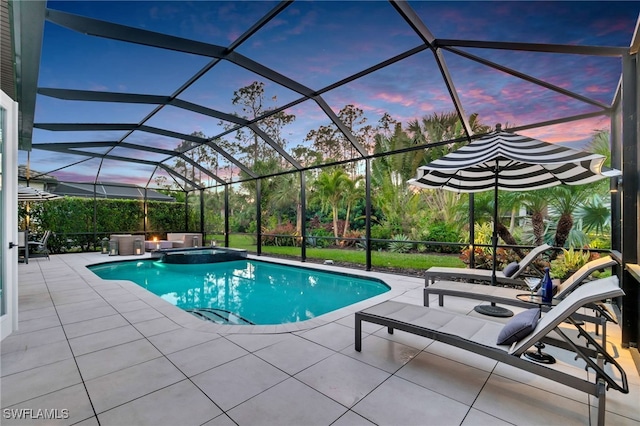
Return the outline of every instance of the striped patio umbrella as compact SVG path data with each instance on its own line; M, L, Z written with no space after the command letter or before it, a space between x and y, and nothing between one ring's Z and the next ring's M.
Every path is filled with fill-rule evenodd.
M603 167L605 156L576 150L504 131L498 123L495 131L417 169L417 178L409 180L408 183L422 188L435 189L440 188L460 193L471 193L494 190L494 210L493 214L494 226L492 240L494 257L493 264L492 285L496 284L495 274L496 270L497 230L498 190L513 191L527 191L551 187L562 184L579 185L594 182L602 179L620 175L620 171Z

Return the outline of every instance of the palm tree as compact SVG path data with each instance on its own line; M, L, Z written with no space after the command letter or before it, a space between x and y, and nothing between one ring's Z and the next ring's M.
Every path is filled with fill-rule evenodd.
M493 200L493 191L488 191L476 194L475 193L474 202L474 207L475 217L483 219L486 221L493 220L494 205ZM513 207L513 204L509 204L507 198L503 195L501 198L499 195L497 221L494 225L498 235L507 245L518 245L518 243L513 236L508 228L502 223L500 219L505 211L511 211ZM513 248L514 252L521 258L526 255L518 248Z
M336 168L331 172L325 170L320 174L315 182L315 192L313 196L319 200L322 206L323 210L331 210L332 216L334 237L338 238L338 212L342 197L343 188L347 185L350 180L347 174L344 170Z
M302 235L302 206L300 196L300 181L297 173L289 173L280 176L276 179L276 183L271 193L270 201L273 205L275 211L283 211L295 204L296 207L296 230L298 235Z
M360 175L354 179L350 179L345 181L342 189L343 195L343 200L346 204L346 211L344 228L343 232L343 236L345 236L349 230L350 218L351 209L354 203L359 199L363 197L362 191L359 185L360 181L364 180L364 177Z
M583 203L588 197L593 188L593 184L589 185L569 186L565 185L557 186L546 191L549 197L549 205L552 206L558 216L554 245L557 247L564 247L574 223L573 214L577 207Z
M540 245L544 243L544 235L545 231L544 218L544 214L547 208L547 198L546 191L536 190L527 192L524 196L523 203L527 208L531 214L531 219L535 245Z

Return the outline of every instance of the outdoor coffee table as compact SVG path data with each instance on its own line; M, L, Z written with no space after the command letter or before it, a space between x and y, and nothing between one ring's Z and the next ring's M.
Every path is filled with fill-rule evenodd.
M145 247L146 251L151 251L161 249L165 249L169 248L169 249L173 247L173 245L171 241L163 240L158 240L154 241L152 240L149 240L145 241Z

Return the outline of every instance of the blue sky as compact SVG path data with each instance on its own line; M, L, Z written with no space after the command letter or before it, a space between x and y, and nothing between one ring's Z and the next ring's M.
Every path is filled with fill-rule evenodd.
M421 44L421 40L388 2L295 1L235 51L316 91ZM460 2L408 2L436 38L604 46L629 46L640 9L640 2ZM43 87L170 95L208 62L209 58L83 35L46 22L39 85ZM90 1L48 2L49 8L226 47L278 3L261 1L222 2ZM364 111L369 124L375 124L386 111L402 123L431 114L454 111L432 53L427 50L321 95L335 112L352 103ZM521 125L594 111L596 108L444 51L443 55L466 113L479 113L482 123ZM611 103L621 71L619 58L464 48L467 52L605 103ZM178 98L229 113L241 113L231 102L234 90L259 80L265 83L267 107L278 107L299 98L299 94L224 60L181 94ZM155 106L62 101L38 95L35 122L139 123ZM167 106L145 124L185 133L200 131L210 137L222 131L217 119ZM531 130L525 134L548 141L580 145L597 129L609 127L607 117ZM308 131L330 123L315 102L306 101L286 112L296 114L296 121L285 129L288 150L302 143ZM126 132L52 132L36 128L33 143L54 142L119 140ZM101 167L101 180L147 182L150 167L108 162ZM84 158L34 150L31 155L32 168L46 173ZM92 159L54 173L61 179L92 180L101 161ZM126 142L172 149L181 141L136 131ZM155 160L163 156L135 151L133 155ZM21 163L26 162L26 153L21 153ZM120 155L132 154L120 148Z

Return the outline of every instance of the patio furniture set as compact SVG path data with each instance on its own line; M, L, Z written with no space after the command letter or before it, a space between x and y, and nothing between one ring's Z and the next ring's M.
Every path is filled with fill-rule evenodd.
M612 389L629 394L629 386L625 372L615 358L607 352L606 322L616 322L615 314L605 305L606 301L624 296L616 275L587 282L587 278L595 271L618 265L615 260L607 256L589 262L557 286L557 291L551 303L544 303L533 293L524 295L514 284L524 284L524 277L519 283L514 281L535 258L550 247L545 245L531 251L531 255L524 258L512 274L497 273L499 286L491 271L462 268L430 268L426 274L423 306L395 301L386 301L355 313L355 351L362 351L362 321L384 326L391 335L396 329L428 338L469 351L585 392L597 398L597 425L605 425L606 390ZM464 298L502 304L525 309L505 323L463 314L429 306L429 295L438 295L440 308L444 305L444 296ZM541 351L545 344L573 352L576 360L581 359L595 374L584 375L571 373L551 366L556 360ZM494 283L486 285L455 281L434 281L441 278L473 280ZM595 324L595 335L601 334L600 343L587 328L587 324Z
M121 234L111 234L108 242L108 246L103 248L102 252L113 256L118 255L143 255L145 251L149 252L162 249L198 247L202 244L202 233L167 233L167 240L161 240L156 239L150 240L145 240L143 235Z

